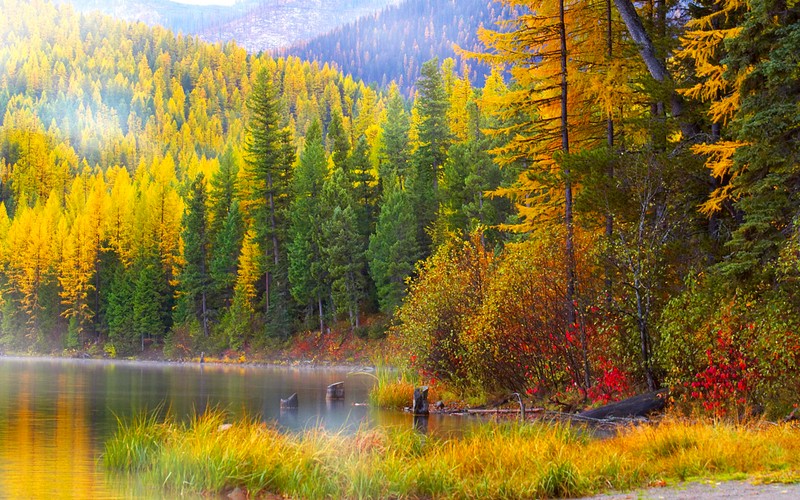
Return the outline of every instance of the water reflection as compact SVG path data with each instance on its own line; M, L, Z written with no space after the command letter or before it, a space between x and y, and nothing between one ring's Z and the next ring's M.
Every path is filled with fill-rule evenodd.
M350 375L347 370L203 365L169 365L144 363L0 358L0 498L114 498L131 496L130 484L121 487L111 483L99 464L104 443L117 429L117 415L123 419L140 412L151 412L158 408L181 419L216 408L227 410L234 417L259 417L289 431L300 431L311 426L322 426L335 431L353 431L363 426L383 426L407 429L417 425L410 414L380 411L357 405L366 402L373 377ZM447 435L458 432L465 426L460 418L431 415L423 432ZM344 401L326 399L327 385L344 380L346 388ZM295 392L298 396L298 409L281 411L280 400ZM134 496L152 496L139 492L139 485Z

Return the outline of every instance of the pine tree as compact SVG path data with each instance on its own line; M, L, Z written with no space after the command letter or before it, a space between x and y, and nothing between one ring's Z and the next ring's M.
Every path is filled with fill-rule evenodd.
M416 223L412 203L409 195L401 186L396 176L391 174L383 180L384 193L375 232L370 238L367 257L369 262L370 274L376 286L380 309L386 314L391 315L400 305L405 294L405 281L412 273L419 254L416 239Z
M417 240L424 257L430 253L432 241L429 232L438 212L439 180L451 140L447 122L448 101L438 59L433 59L422 65L421 78L417 81L418 95L415 104L419 114L419 146L413 156L414 171L407 183L407 187L414 197L415 211L417 215Z
M331 122L328 127L327 136L328 149L331 153L331 157L335 166L347 170L347 160L349 156L351 147L348 135L344 128L342 113L336 112L332 114Z
M406 177L410 151L409 144L409 130L410 126L409 117L405 109L405 103L396 85L390 86L386 120L383 129L383 139L382 143L380 175L381 179L388 176L390 172L403 179Z
M337 313L347 313L352 329L359 326L359 307L365 296L365 287L366 265L364 243L359 233L352 192L352 185L345 171L337 167L323 187L323 201L327 217L322 226L322 234L325 244L322 250L325 256L327 272L331 285L331 299Z
M106 300L107 304L105 312L105 317L108 328L108 337L119 354L126 354L134 352L138 343L137 332L134 319L135 289L134 273L125 269L121 264L116 266L109 284L109 289Z
M164 334L169 326L166 320L170 312L166 306L169 291L165 290L163 269L156 258L149 256L141 259L134 270L135 276L132 305L133 313L132 319L133 333L141 342L141 351L145 349L145 338L159 338Z
M733 233L729 246L734 252L723 268L726 273L743 279L774 280L775 270L774 265L787 241L797 236L797 207L800 201L800 115L797 110L800 102L800 12L797 7L787 8L787 2L780 0L749 1L750 11L746 13L739 33L727 46L728 79L737 85L741 103L732 123L736 140L746 143L737 149L732 167L734 206L742 215L742 223Z
M293 193L294 199L290 208L291 227L289 233L289 275L292 297L303 307L316 309L319 318L320 332L324 333L324 313L323 302L328 294L327 272L324 259L322 246L324 242L322 237L323 213L321 203L323 186L327 175L327 161L322 141L321 125L315 120L310 127L306 137L306 142L293 181Z
M190 186L189 195L183 219L184 265L180 275L180 280L183 296L189 311L198 321L202 327L204 336L208 338L210 317L209 304L209 297L211 289L211 281L209 269L209 261L210 241L208 232L207 199L205 179L201 172Z
M282 126L283 120L280 115L278 99L268 73L263 69L257 77L248 106L251 115L248 124L248 134L246 166L247 192L245 209L250 227L255 229L260 246L265 253L264 294L265 311L270 330L274 335L284 336L288 333L290 298L288 278L288 268L285 249L288 224L287 212L290 201L291 168L294 154L288 129Z
M377 184L369 156L369 144L363 134L358 140L349 160L349 175L353 184L354 206L354 210L359 223L358 228L359 236L365 244L369 235L374 231L375 220L377 212L377 201L378 193Z
M237 268L244 232L242 217L239 208L238 200L233 200L221 227L216 236L212 251L210 266L210 276L215 299L220 309L224 309L230 307L237 278Z

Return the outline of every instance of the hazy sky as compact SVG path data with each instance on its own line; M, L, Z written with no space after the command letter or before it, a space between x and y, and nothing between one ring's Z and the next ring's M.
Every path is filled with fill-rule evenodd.
M237 0L170 0L176 3L196 5L223 5L230 6L236 3Z

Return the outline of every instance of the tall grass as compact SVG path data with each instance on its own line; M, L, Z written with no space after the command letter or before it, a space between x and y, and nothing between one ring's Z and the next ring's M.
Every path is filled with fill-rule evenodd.
M488 423L476 426L461 438L448 440L424 436L409 430L362 429L354 435L314 430L298 435L285 435L255 420L241 420L227 427L225 414L216 410L182 424L174 421L159 423L152 418L123 424L115 437L106 444L105 463L111 468L146 476L146 480L172 491L224 492L235 487L245 488L252 494L273 494L306 498L429 498L483 497L504 498L567 497L690 479L757 475L767 479L791 480L800 479L800 432L791 425L767 426L669 421L657 425L626 428L616 437L602 440L593 438L583 429L566 425L504 424Z
M369 395L369 401L372 406L389 409L400 409L407 406L411 406L415 385L410 376L403 372L397 372L389 370L377 370L375 375L376 383L371 389Z
M408 370L397 369L376 363L375 373L362 373L375 378L375 383L369 392L369 402L371 406L387 409L401 409L412 405L414 389L421 385L417 375ZM439 400L438 387L429 387L428 401L435 401Z

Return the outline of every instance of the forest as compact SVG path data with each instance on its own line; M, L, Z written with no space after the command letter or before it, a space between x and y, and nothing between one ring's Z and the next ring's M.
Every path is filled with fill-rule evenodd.
M467 70L470 80L481 88L492 67L474 59L467 65L456 48L478 51L482 45L478 37L478 29L482 27L491 28L512 17L515 7L490 0L407 0L397 5L391 5L371 16L366 16L315 38L273 52L281 56L293 55L304 60L326 62L366 82L385 88L394 81L405 95L411 97L423 63L435 57L440 59L454 58L459 75Z
M430 59L400 82L372 88L324 63L249 54L232 43L212 45L162 29L86 15L41 1L3 0L0 52L0 288L2 295L0 350L48 352L96 347L110 356L134 355L152 342L172 353L267 347L308 329L325 335L336 321L362 337L390 336L408 365L433 384L492 393L511 390L556 402L613 400L643 389L670 387L675 400L720 415L754 407L777 412L791 407L800 384L799 267L800 8L793 0L743 0L559 2L505 0L493 8L521 8L503 26L479 29L480 46L461 46L458 57L493 68L479 86L454 58ZM414 79L414 97L406 100L399 84ZM386 318L364 326L364 318Z

